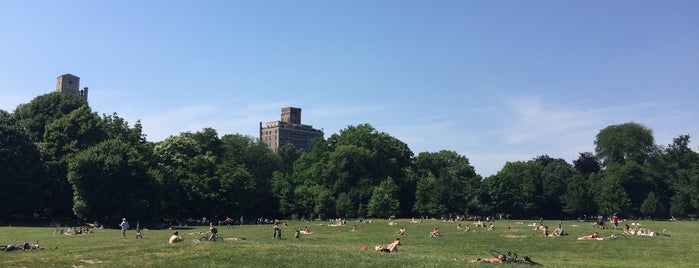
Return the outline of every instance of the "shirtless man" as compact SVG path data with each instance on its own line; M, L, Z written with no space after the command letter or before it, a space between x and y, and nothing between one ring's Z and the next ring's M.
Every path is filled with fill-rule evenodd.
M469 261L472 263L504 263L505 261L505 255L500 255L496 258L480 258L473 260Z

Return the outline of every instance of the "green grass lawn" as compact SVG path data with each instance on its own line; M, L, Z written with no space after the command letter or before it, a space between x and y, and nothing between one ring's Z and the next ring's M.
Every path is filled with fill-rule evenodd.
M532 221L496 221L496 231L488 231L484 228L472 228L471 233L455 229L458 223L446 223L438 221L425 221L419 224L413 224L403 218L391 226L384 220L375 220L369 224L352 222L340 227L327 226L327 222L288 221L288 226L283 228L283 239L274 241L272 225L254 225L236 226L230 229L221 225L219 234L228 240L214 243L194 243L208 227L201 226L178 230L186 242L168 245L167 241L173 230L144 230L142 239L135 239L135 230L128 230L128 239L120 239L120 231L115 229L96 230L90 234L71 236L53 234L53 228L29 227L0 227L0 244L31 242L38 240L43 249L26 252L0 252L0 267L493 267L502 264L472 264L467 261L481 257L491 257L488 251L492 249L504 252L510 251L529 256L546 267L697 267L694 257L699 256L699 222L689 221L673 222L641 221L642 226L656 232L666 229L670 237L625 237L604 241L578 241L577 237L590 234L595 231L591 223L564 221L563 225L569 235L557 238L547 237L527 226ZM407 230L397 253L376 253L373 248L377 245L390 243L396 238L395 232L403 225ZM294 230L309 226L314 233L295 240ZM444 236L430 239L428 233L437 226ZM600 230L601 236L620 235L621 230ZM355 223L358 228L357 232L350 231ZM555 226L557 222L547 221L548 226ZM229 240L235 236L244 240ZM367 252L359 249L364 246L368 247ZM514 228L514 232L508 232L507 227ZM472 223L462 221L462 226Z

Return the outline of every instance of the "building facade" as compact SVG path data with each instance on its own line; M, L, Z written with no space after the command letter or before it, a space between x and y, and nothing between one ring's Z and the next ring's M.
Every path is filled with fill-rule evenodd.
M264 142L275 152L281 147L287 144L292 144L297 148L301 148L308 152L312 149L314 139L319 138L323 138L324 133L320 130L315 129L310 125L305 125L301 123L301 108L287 107L286 108L282 108L281 119L280 121L267 122L265 126L260 121L260 140Z
M79 97L86 101L88 96L88 88L80 89L80 78L71 74L65 74L57 77L56 92L75 95Z

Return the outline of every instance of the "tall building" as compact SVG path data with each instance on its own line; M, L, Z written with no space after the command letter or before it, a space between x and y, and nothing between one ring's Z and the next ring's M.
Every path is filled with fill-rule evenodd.
M56 92L76 95L76 96L80 97L86 101L88 96L88 88L86 87L80 91L80 78L71 74L65 74L57 77Z
M322 138L324 134L321 130L314 129L311 125L305 125L301 124L301 108L287 107L286 108L282 108L281 121L277 121L267 122L264 128L262 122L260 122L260 140L266 143L269 147L271 149L276 152L278 148L282 147L287 144L292 144L297 148L301 148L309 152L312 148L314 138Z

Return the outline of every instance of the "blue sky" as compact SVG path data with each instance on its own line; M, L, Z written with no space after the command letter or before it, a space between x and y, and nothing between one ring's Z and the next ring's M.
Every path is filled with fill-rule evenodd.
M593 152L595 136L606 126L635 121L653 130L657 144L669 144L678 135L689 134L695 141L699 135L699 1L248 1L6 1L0 11L0 79L0 110L13 111L16 106L55 89L55 78L68 72L81 77L81 85L90 87L89 104L99 114L117 113L132 124L140 119L149 140L158 141L170 136L211 126L221 135L238 133L258 137L259 122L279 120L281 107L302 107L302 122L324 130L327 137L350 125L367 123L407 143L415 154L450 149L469 158L476 171L483 176L495 174L507 162L526 160L545 154L572 162L580 152Z

